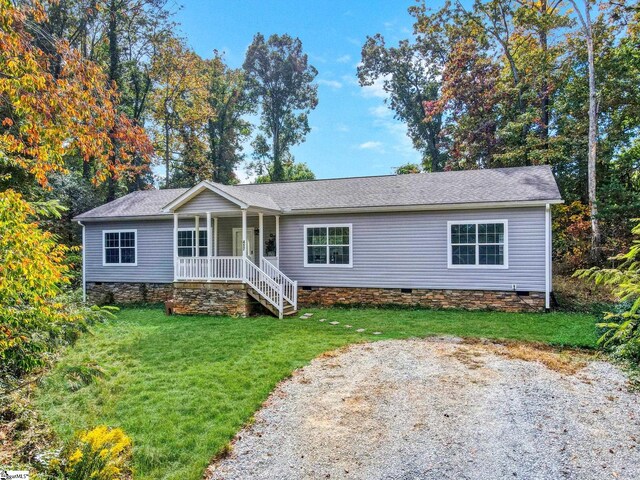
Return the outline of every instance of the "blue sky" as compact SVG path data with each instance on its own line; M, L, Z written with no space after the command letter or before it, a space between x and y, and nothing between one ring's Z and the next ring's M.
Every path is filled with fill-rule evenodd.
M412 34L412 19L406 10L414 0L371 1L269 0L226 1L182 0L183 8L176 14L183 33L197 53L209 59L214 49L224 51L229 66L241 67L247 47L257 31L265 35L286 33L300 38L312 64L320 71L316 80L319 85L319 105L310 115L309 122L312 129L305 143L292 149L295 159L309 165L318 178L389 174L393 168L408 162L419 162L419 155L413 149L402 124L394 120L391 112L384 104L384 94L379 86L363 88L357 84L356 67L360 59L361 48L367 35L382 33L389 44L408 37ZM439 1L430 3L432 7L439 7Z

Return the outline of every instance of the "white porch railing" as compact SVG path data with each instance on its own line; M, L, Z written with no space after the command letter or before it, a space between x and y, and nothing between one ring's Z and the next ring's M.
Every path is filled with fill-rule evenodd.
M241 281L248 284L265 299L278 310L280 319L283 317L285 302L291 304L297 311L297 283L289 278L268 260L263 258L259 267L248 258L244 257L179 257L175 259L175 280L180 281L196 280L201 281Z
M288 277L272 263L268 259L262 258L260 264L260 268L272 279L279 284L283 286L283 295L286 301L290 303L294 308L294 310L297 310L297 281L293 281Z
M226 257L218 256L216 257L177 257L175 265L175 274L176 280L196 280L219 281L243 281L243 257Z

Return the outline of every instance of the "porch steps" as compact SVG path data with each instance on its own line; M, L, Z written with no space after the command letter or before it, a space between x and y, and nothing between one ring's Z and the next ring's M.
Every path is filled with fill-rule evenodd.
M269 302L259 293L251 287L247 286L247 292L252 298L258 302L270 312L277 317L279 317L278 309ZM295 315L297 312L291 304L285 301L283 316L288 316Z

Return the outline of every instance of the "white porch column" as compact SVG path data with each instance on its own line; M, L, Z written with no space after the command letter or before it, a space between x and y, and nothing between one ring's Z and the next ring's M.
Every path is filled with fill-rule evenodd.
M194 235L195 237L194 241L195 247L195 257L199 257L199 216L195 215L195 231Z
M174 212L173 242L174 262L174 281L178 280L177 279L177 274L178 252L178 214Z
M247 213L246 209L242 209L242 253L243 257L247 257Z
M247 277L246 272L247 244L247 213L246 209L242 209L242 255L243 259L242 264L243 279L245 282Z
M212 244L211 223L211 212L206 212L206 220L207 236L206 234L207 242L207 261L206 259L207 265L207 278L209 282L212 278L211 265L212 261L210 257L211 257Z
M259 211L259 249L258 249L261 263L264 256L264 232L263 217L263 213Z
M280 232L279 234L280 216L278 215L275 216L276 234L276 264L279 269L280 244L279 243Z
M218 217L214 217L214 226L213 247L213 256L218 256Z

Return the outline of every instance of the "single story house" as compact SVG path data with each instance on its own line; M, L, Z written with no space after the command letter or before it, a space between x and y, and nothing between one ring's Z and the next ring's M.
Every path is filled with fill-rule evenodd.
M279 317L294 313L302 304L399 304L441 308L493 309L513 311L537 311L549 308L552 285L551 250L551 205L563 202L552 172L548 166L524 167L229 186L205 181L191 188L137 191L75 217L83 227L83 287L90 302L158 302L172 300L174 312L245 315L261 304Z

